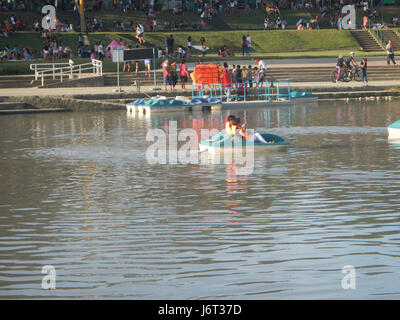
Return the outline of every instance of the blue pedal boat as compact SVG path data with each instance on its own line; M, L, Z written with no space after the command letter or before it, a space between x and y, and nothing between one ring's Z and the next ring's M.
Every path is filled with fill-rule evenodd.
M232 136L221 132L215 135L211 139L200 141L199 144L199 151L202 152L207 151L211 153L223 152L224 149L229 149L237 147L242 147L240 148L245 149L247 145L251 144L255 151L265 151L281 149L288 147L290 143L286 141L280 136L268 133L263 133L259 134L265 139L267 143L244 141L241 137L237 136L232 141Z
M397 121L389 125L388 128L389 137L398 138L400 138L400 120Z
M148 99L138 99L126 105L128 113L129 112L147 113L154 112L160 112L183 111L191 111L220 110L222 105L222 100L215 98L195 97L190 100L185 97L180 97L178 96L174 99L169 99L163 96L158 96Z

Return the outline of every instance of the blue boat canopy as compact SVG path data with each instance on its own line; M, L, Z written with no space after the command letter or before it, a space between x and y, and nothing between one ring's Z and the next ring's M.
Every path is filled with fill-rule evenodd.
M293 98L298 98L311 97L315 97L317 96L313 94L305 91L303 92L293 91L290 93L292 99Z
M393 128L400 129L400 120L397 121L389 125L388 128Z

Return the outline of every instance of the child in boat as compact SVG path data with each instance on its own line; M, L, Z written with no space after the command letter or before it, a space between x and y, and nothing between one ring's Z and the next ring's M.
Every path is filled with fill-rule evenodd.
M246 133L245 124L240 125L240 118L235 118L234 122L232 123L234 124L236 129L239 129L239 134L241 135L243 140L250 142L255 142L267 144L268 142L263 138L261 134L257 133L255 133L252 135L247 135Z

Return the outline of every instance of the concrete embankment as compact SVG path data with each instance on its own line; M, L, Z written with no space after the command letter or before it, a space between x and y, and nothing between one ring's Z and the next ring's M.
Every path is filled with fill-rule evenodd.
M122 109L126 108L126 104L115 102L105 101L100 98L88 100L69 97L51 96L23 96L19 97L11 97L7 100L15 103L9 102L10 107L7 111L3 110L3 114L10 113L13 109L19 113L36 112L66 111L78 111L101 110L109 110ZM25 106L32 106L29 108L23 106Z
M400 96L400 88L396 87L371 86L365 87L351 87L347 88L343 87L335 87L334 86L327 88L313 88L311 91L309 87L298 87L292 90L301 91L310 91L314 94L317 95L319 100L329 100L352 99L378 98L393 97Z
M71 88L59 89L43 89L32 91L31 95L26 94L29 89L20 89L7 96L0 97L0 114L36 112L75 111L104 110L121 110L126 108L126 103L133 101L139 98L147 98L158 95L169 97L181 96L192 97L192 90L183 91L179 90L175 92L161 90L153 92L152 87L143 87L141 91L136 90L131 87L124 87L122 92L117 92L109 88L81 88L81 90L71 90ZM363 87L358 83L353 83L348 85L342 84L339 85L328 83L310 85L310 83L296 83L291 86L291 91L306 91L311 92L317 95L319 100L348 99L368 100L373 98L377 99L400 96L400 88L391 82L383 83L377 83L367 87ZM254 95L253 97L249 96L247 100L253 100L257 97Z
M46 112L57 112L68 111L67 109L63 108L53 108L55 107L47 108L39 108L35 106L30 103L27 103L23 101L17 102L7 102L2 101L1 103L0 101L0 115L17 114L27 113Z

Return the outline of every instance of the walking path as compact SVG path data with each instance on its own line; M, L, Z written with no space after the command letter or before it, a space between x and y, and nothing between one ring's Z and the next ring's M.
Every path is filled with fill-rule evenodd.
M261 59L267 64L267 68L292 68L294 67L298 68L303 67L330 67L335 68L338 58L307 58L297 59L291 58L289 59ZM380 56L378 57L367 57L369 66L387 66L386 56ZM251 65L255 65L255 59L250 57L249 59L243 60L231 60L226 62L231 66L239 64L243 66ZM187 63L188 68L192 70L197 63ZM220 61L215 62L211 62L205 61L204 64L213 63L218 63L221 65L224 63ZM362 59L362 57L355 57L356 62L360 62ZM399 67L400 63L399 60L397 65L392 67ZM345 58L349 53L344 53Z
M115 87L79 87L75 88L44 88L40 89L34 88L14 88L0 89L0 97L34 96L62 96L83 94L87 95L106 94L111 94L115 93L116 89ZM363 88L362 83L352 81L349 83L341 83L335 84L331 82L298 82L290 84L293 91L297 88L304 88L311 91L314 89L324 89L322 88L331 89L326 91L350 91L354 88ZM388 80L384 81L369 81L369 87L376 89L380 88L381 89L396 87L400 85L398 80ZM154 96L164 92L164 90L155 91L152 86L141 86L140 91L145 97L146 95ZM120 87L124 93L138 93L138 90L134 87L130 86L128 87ZM176 94L179 95L185 93L177 85ZM191 86L187 86L186 93L191 93Z

